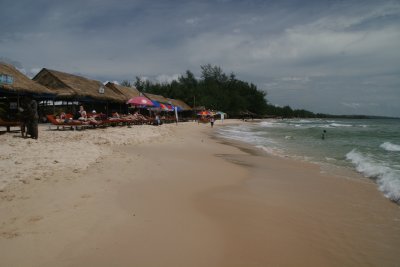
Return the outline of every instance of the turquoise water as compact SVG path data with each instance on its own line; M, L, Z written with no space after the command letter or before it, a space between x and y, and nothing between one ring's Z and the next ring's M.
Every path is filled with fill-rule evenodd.
M217 133L223 137L246 142L264 150L268 153L285 156L289 156L320 164L324 166L330 166L354 169L366 177L374 180L385 196L400 204L400 119L326 119L289 119L285 120L270 120L240 125L220 127ZM322 139L324 129L326 133Z

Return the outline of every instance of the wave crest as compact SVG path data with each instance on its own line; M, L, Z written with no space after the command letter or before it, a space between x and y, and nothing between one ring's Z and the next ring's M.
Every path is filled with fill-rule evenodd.
M354 125L347 124L335 123L331 123L330 126L335 127L351 127Z
M385 142L381 144L380 147L387 151L389 151L400 152L400 145L397 145L389 142Z
M383 165L375 161L371 158L362 154L355 149L346 154L346 159L351 161L355 166L357 171L361 173L365 176L371 178L375 178L380 190L384 193L386 197L400 204L400 172L389 167Z

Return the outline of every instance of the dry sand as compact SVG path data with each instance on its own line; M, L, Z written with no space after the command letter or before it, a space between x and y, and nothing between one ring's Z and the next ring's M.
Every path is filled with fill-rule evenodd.
M0 193L0 266L397 266L400 261L400 208L380 195L375 185L358 176L339 177L321 173L318 167L310 164L259 154L240 144L230 144L208 137L212 131L208 124L185 123L158 127L143 126L128 128L113 128L71 132L46 131L42 127L39 141L22 139L11 134L1 136L1 179L7 184ZM56 146L57 140L67 140ZM36 174L29 178L31 169ZM4 177L4 172L12 178Z
M112 152L111 145L131 145L135 144L156 142L169 134L169 126L160 128L145 125L137 126L131 128L125 127L114 127L84 130L85 131L74 131L68 130L62 131L58 131L46 125L40 125L39 132L39 140L30 139L23 139L19 133L8 133L0 135L0 190L8 186L18 183L29 183L33 180L49 177L66 169L71 169L77 172L85 169L91 164Z

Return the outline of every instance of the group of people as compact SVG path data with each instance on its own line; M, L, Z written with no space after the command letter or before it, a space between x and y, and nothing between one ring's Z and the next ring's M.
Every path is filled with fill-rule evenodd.
M102 118L102 114L97 114L96 110L93 110L89 115L86 111L82 105L79 108L79 109L75 115L74 116L73 120L78 120L84 122L100 122L100 121L105 118ZM117 121L122 120L133 120L143 122L148 122L149 119L147 118L143 115L136 111L136 112L132 114L122 115L117 112L113 112L111 117L108 118L108 120L113 121L113 120ZM61 121L62 120L64 119L68 120L69 119L65 117L65 113L63 111L60 116ZM64 118L62 117L64 114Z
M34 139L38 139L38 123L39 117L38 112L37 101L28 96L25 96L22 101L21 105L19 109L21 118L21 128L22 136L25 138L29 137ZM89 123L90 121L97 122L96 110L93 110L91 116L88 116L88 114L82 105L81 105L76 113L73 118L67 117L66 113L62 112L57 118L57 121L67 123L76 120L87 122ZM110 119L130 119L145 122L149 120L141 114L137 112L124 116L120 116L116 111ZM162 125L162 118L157 114L156 114L154 122L155 125ZM211 128L214 124L214 117L210 117Z

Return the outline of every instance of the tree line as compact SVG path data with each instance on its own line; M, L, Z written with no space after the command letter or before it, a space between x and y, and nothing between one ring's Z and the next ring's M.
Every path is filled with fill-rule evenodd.
M201 66L201 78L197 79L191 71L187 70L185 74L169 83L165 82L164 83L154 82L137 77L133 85L141 92L162 95L165 97L181 100L193 107L198 107L203 106L209 109L222 111L227 113L232 117L248 116L262 117L266 116L293 117L314 117L317 115L307 110L292 110L289 106L279 107L269 104L266 98L266 92L259 90L255 84L237 79L234 73L227 75L223 71L219 66L214 66L209 64ZM130 87L131 83L125 80L120 84Z

